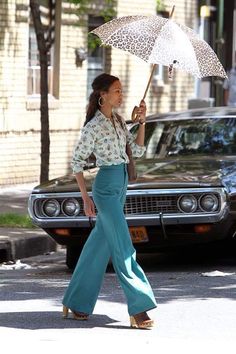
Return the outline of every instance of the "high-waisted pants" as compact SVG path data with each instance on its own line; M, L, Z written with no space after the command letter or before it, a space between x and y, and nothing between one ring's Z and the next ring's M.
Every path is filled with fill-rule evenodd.
M147 311L156 307L156 302L150 285L142 269L136 262L136 253L132 243L129 231L123 210L126 196L127 182L127 172L125 163L120 165L104 166L100 168L93 185L93 198L98 212L95 226L91 232L85 244L63 299L63 304L72 310L89 314L93 312L97 300L109 259L111 258L113 266L126 297L128 306L128 311L130 315L134 315L144 311Z

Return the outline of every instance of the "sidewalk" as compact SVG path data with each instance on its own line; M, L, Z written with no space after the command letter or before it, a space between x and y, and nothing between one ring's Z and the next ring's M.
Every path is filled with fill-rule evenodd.
M47 253L57 249L57 244L42 230L38 228L34 229L14 228L6 228L0 227L0 263L7 261L20 259ZM28 198L33 188L37 184L24 184L26 185L21 185L4 188L0 188L0 214L8 213L28 214L27 210Z
M36 185L36 183L32 184L24 184L10 187L0 188L0 214L5 213L10 213L27 214L28 198L32 190Z

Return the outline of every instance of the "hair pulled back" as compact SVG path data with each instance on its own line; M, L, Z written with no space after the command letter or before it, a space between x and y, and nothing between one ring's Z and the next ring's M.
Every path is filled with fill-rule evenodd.
M91 94L90 93L89 101L87 109L86 118L84 125L86 125L94 116L96 112L99 108L99 103L98 103L100 96L101 98L100 92L103 91L108 91L110 87L115 81L119 80L119 78L111 75L109 74L103 73L95 78L92 84L92 88L93 90Z

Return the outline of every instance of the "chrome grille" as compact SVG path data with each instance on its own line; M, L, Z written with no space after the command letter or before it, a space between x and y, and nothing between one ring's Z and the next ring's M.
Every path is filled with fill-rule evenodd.
M180 196L191 193L198 201L198 206L194 213L203 214L207 214L199 207L199 201L202 196L210 192L216 196L219 202L219 208L213 212L218 213L221 209L221 198L219 192L212 189L209 192L205 190L198 190L197 192L187 189L174 193L169 190L159 192L159 194L147 192L148 193L138 193L136 194L128 191L124 208L124 212L126 216L151 215L155 215L159 213L184 215L185 213L180 210L178 206L178 200ZM84 212L82 196L70 193L66 193L59 196L54 194L43 195L39 197L38 194L34 201L33 210L36 217L43 219L49 219L50 217L46 215L43 210L43 204L45 201L55 198L59 204L60 209L56 219L68 219L71 217L64 214L62 210L62 204L65 199L73 197L79 202L80 208L79 214L71 219L83 218L85 216Z
M134 195L132 196L127 196L124 211L126 215L145 214L154 214L162 212L163 213L178 213L177 202L177 195Z

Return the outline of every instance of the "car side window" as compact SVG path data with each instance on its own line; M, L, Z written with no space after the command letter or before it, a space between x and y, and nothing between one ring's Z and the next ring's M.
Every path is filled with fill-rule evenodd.
M162 123L158 123L150 129L150 127L149 126L150 133L149 131L147 132L146 147L146 152L145 157L148 158L154 158L157 153L159 144L160 144L160 139L162 135L164 127L164 124Z
M144 158L154 158L157 153L159 154L160 140L161 135L162 137L164 126L166 125L162 122L150 122L146 124L145 137L145 141L146 151L143 157ZM133 135L137 135L138 125L138 124L133 127L130 130Z
M189 119L175 121L171 120L148 122L146 125L145 141L146 151L143 157L147 159L158 157L159 158L188 155L236 155L236 120L233 118L220 118L209 117L211 118L197 119ZM132 134L136 134L138 129L138 125L135 125L131 130Z

